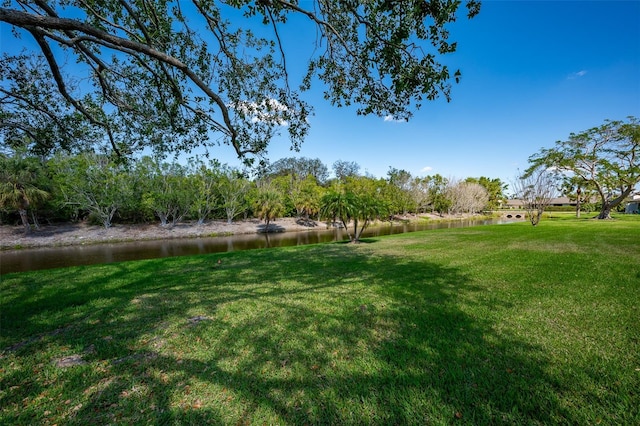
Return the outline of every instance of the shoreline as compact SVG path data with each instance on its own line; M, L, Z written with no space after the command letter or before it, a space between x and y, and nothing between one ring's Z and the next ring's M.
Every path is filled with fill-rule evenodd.
M30 234L25 234L23 226L16 226L4 225L0 226L0 251L9 251L34 248L57 247L111 243L173 239L214 237L258 233L264 232L265 223L257 219L248 219L231 222L213 220L199 226L196 222L183 222L171 227L162 227L158 223L150 224L116 224L107 229L99 225L90 225L83 222L77 223L66 223L50 225L41 225L39 229L32 230ZM281 218L271 222L270 229L275 228L276 232L291 232L327 228L326 222L310 220L310 224L303 223L299 218ZM452 215L422 214L416 216L412 215L405 217L394 217L393 222L465 220L464 219L487 217L480 215ZM375 226L389 221L379 221L369 226Z

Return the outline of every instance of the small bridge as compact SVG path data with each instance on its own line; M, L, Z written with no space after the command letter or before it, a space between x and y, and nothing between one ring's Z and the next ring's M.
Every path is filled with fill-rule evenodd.
M501 212L501 216L504 218L511 219L522 219L526 218L526 213L523 211L507 211L505 212Z

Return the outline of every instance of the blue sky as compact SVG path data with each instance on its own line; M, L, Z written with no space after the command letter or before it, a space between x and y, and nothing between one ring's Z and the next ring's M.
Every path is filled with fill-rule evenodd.
M337 160L356 161L366 172L379 177L385 176L390 166L408 171L415 175L440 174L446 177L460 178L486 176L508 183L527 166L528 157L544 147L548 147L576 132L600 125L607 119L623 119L631 115L640 117L640 2L548 1L484 1L479 15L471 21L463 17L449 27L452 39L458 41L458 52L441 59L453 70L460 68L463 74L461 82L452 88L452 101L426 102L409 123L387 122L383 118L357 116L354 108L335 108L321 98L321 86L303 95L315 108L310 134L299 153L291 152L286 136L274 141L269 148L270 161L292 156L318 158L330 167ZM232 153L222 149L211 153L224 162L235 164ZM307 23L287 23L287 31L305 31L294 26Z

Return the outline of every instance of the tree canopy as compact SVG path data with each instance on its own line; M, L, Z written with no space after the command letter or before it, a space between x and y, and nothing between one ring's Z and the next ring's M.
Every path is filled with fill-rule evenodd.
M311 159L304 157L300 158L290 157L286 157L278 160L268 165L263 174L266 176L289 176L299 180L303 180L310 176L314 178L319 184L323 184L328 180L329 174L327 166L322 163L320 159Z
M0 95L1 135L7 145L21 145L48 153L58 148L69 149L81 142L103 146L123 156L149 148L159 152L186 150L202 145L230 144L239 157L249 159L264 152L270 140L286 128L293 147L297 149L308 132L311 107L299 95L318 81L325 85L325 98L335 106L355 105L359 114L389 115L406 120L423 101L450 97L452 81L460 79L460 71L451 71L439 58L456 50L456 43L449 38L448 25L456 20L460 4L458 0L433 1L413 0L396 1L318 0L303 3L295 0L231 0L224 2L205 0L178 1L114 0L27 1L8 0L0 8L0 22L12 29L4 32L18 39L31 39L20 53L6 51L2 56ZM306 72L293 87L283 28L289 21L303 19L316 29L316 40L310 40ZM476 16L481 6L477 0L466 1L467 17Z
M598 218L603 219L610 218L610 212L630 195L640 181L640 124L636 118L630 116L627 121L607 121L601 125L579 133L572 133L566 141L557 141L555 148L545 149L530 157L531 171L541 167L551 168L566 173L567 178L596 190L602 207Z

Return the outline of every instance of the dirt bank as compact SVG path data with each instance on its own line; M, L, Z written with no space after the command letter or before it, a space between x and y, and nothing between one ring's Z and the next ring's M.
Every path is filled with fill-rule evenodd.
M180 223L173 227L163 227L158 224L141 224L125 225L117 224L108 229L101 226L90 225L82 223L46 225L34 230L30 234L25 235L23 226L0 226L0 250L26 248L92 244L113 242L201 237L253 233L264 231L265 223L255 219L236 221L230 224L225 221L212 221L202 225L194 223ZM271 224L270 228L282 232L309 229L309 227L299 223L293 218L282 218ZM326 227L324 223L314 222L316 226Z
M0 250L11 250L23 248L48 247L132 241L220 236L225 235L264 232L265 223L256 219L234 221L231 225L225 221L211 221L201 225L194 223L181 223L173 227L163 227L158 224L135 224L129 225L117 224L108 229L100 226L83 223L44 225L25 236L24 229L20 226L0 225ZM325 222L312 221L306 224L295 218L281 218L271 224L270 229L280 232L298 231L312 228L323 229L327 226ZM442 217L435 215L423 215L419 217L413 216L405 218L397 218L401 220L425 220L461 219L465 217Z

